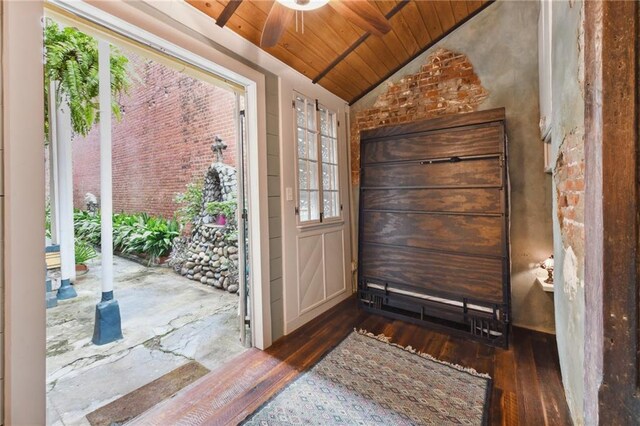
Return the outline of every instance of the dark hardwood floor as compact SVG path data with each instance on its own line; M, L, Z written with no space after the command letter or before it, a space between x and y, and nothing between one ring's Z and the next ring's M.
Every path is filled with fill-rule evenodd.
M216 425L237 424L288 383L319 360L321 356L334 347L355 328L365 329L376 334L383 333L400 345L410 345L439 359L469 367L491 375L493 379L493 390L491 404L491 425L571 425L562 385L554 336L518 328L513 329L512 342L509 350L491 347L463 338L450 336L411 324L370 314L358 309L353 298L346 301L287 336L278 340L266 352L251 348L218 370L210 373L172 398L158 405L129 424L136 425Z

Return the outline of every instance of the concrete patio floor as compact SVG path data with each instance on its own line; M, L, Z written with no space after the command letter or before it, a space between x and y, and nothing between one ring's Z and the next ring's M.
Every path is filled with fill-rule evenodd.
M47 421L49 425L87 425L86 414L152 381L186 363L195 360L211 370L245 350L239 341L238 310L238 296L183 278L168 268L160 267L149 268L123 258L115 257L114 278L115 296L120 306L124 339L104 346L92 345L95 308L100 296L100 258L89 262L89 273L77 280L75 287L78 294L77 298L59 302L58 306L47 310Z

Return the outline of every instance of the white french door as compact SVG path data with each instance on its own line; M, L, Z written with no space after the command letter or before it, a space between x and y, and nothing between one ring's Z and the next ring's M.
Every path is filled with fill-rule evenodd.
M285 208L283 212L285 246L284 265L285 334L290 332L350 295L351 287L349 280L350 260L350 221L348 198L349 173L344 114L344 107L340 105L327 105L319 100L294 92L292 102L294 147L293 152L282 153L284 164L295 164L293 173L285 177Z

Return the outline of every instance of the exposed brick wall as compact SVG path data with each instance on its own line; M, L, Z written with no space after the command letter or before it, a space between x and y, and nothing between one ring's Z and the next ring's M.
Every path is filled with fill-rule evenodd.
M132 70L133 84L128 94L119 101L124 107L124 114L121 121L114 120L112 128L113 154L113 212L145 212L166 217L172 217L176 207L173 201L175 195L184 191L185 185L195 178L202 178L214 157L210 147L216 134L229 146L224 152L223 162L235 167L236 153L235 96L232 92L195 79L158 63L127 52ZM96 126L86 138L76 137L73 143L74 191L74 205L78 208L84 207L84 196L88 191L100 197L99 166L99 130Z
M554 171L554 177L557 200L557 216L564 248L571 247L576 256L579 271L583 270L584 248L584 199L585 191L584 172L585 168L584 141L583 136L572 130L564 139L560 145ZM582 272L577 275L581 276Z
M475 111L488 95L475 72L471 63L465 55L444 49L439 49L430 55L418 73L406 76L396 83L390 83L386 92L380 95L372 108L357 112L351 124L351 158L352 182L356 185L359 181L360 143L360 131L375 128L380 126L397 124L449 114Z

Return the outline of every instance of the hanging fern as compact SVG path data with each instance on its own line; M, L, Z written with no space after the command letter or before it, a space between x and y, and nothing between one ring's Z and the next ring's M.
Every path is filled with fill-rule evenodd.
M99 119L99 109L98 40L73 28L60 26L48 18L44 29L45 51L45 130L48 141L49 137L49 128L48 105L50 81L59 81L56 97L58 103L64 96L69 104L73 132L85 137ZM120 107L116 99L121 94L126 92L130 85L128 70L128 58L122 54L120 50L112 45L110 58L111 78L112 112L116 118L120 120Z

